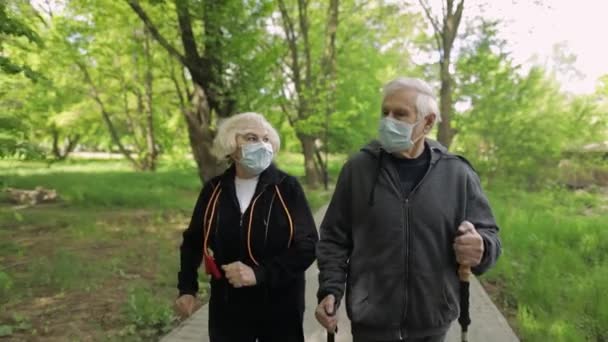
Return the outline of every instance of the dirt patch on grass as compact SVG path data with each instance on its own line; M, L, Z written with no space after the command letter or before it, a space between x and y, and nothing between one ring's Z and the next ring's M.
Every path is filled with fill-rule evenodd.
M60 207L19 209L20 220L15 218L12 208L0 207L0 241L10 241L9 248L0 250L0 274L4 272L6 291L0 291L0 325L13 331L5 339L12 341L73 341L152 340L165 329L176 323L168 312L176 295L175 284L178 265L178 248L182 232L190 216L178 211L129 210L111 209L81 209Z

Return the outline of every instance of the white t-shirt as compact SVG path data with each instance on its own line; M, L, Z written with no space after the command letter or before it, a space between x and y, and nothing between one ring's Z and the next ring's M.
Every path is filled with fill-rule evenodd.
M235 176L235 182L236 194L239 202L241 213L244 213L247 209L252 199L256 189L259 178L259 176L257 177L247 179L243 179Z

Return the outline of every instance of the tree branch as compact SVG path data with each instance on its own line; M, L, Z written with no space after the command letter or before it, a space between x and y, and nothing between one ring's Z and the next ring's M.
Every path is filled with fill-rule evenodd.
M175 72L173 64L169 61L169 75L174 85L176 93L177 93L180 106L181 110L184 111L186 110L186 96L182 90Z
M300 83L301 83L299 62L298 53L297 41L296 40L293 22L290 17L284 2L284 0L278 0L280 11L282 16L282 20L285 32L288 45L291 55L292 62L291 65L291 69L293 74L293 78L294 84L299 94Z
M443 48L441 37L443 33L438 21L437 20L432 14L430 6L426 0L418 0L432 26L434 30L434 37L436 41L438 50L440 51L440 55Z
M192 24L189 9L185 1L176 0L178 1L175 1L179 27L181 32L181 36L182 42L186 55L186 59L190 62L197 63L200 57L197 46L192 27Z
M140 166L137 161L132 158L130 154L122 144L118 133L111 120L110 115L100 97L99 92L91 77L85 64L79 61L76 61L75 64L79 67L83 74L85 80L91 88L91 94L94 100L99 106L104 120L109 130L113 141L117 146L123 155L137 168Z
M310 89L312 84L312 61L310 44L309 39L309 23L307 9L308 11L308 4L307 0L298 0L298 13L299 23L303 46L304 46L305 66L306 67L305 74L305 83L308 89Z
M431 8L427 1L425 0L419 0L419 2L423 9L427 17L431 23L436 33L440 34L442 33L441 26L440 28L439 23L437 20L432 14Z
M295 125L298 120L297 115L294 119L291 115L287 107L286 103L287 102L283 100L288 98L287 96L285 87L281 87L282 98L279 102L281 108L291 126L295 128Z
M464 6L464 0L461 0L458 4L456 10L456 11L453 15L453 23L451 23L455 26L453 28L452 33L449 38L450 38L450 45L452 45L456 37L457 31L462 17Z
M154 38L168 53L180 61L183 65L187 65L187 61L185 56L180 53L173 45L171 45L167 39L161 35L157 28L152 21L145 11L140 5L138 0L126 0L130 6L143 22Z
M291 127L295 127L296 120L290 116L289 111L284 101L280 101L280 106Z
M335 92L337 67L336 62L336 38L339 19L339 0L330 0L328 5L325 35L325 48L321 63L323 74L323 87L322 91L326 94L326 115L328 115L334 111L334 96Z

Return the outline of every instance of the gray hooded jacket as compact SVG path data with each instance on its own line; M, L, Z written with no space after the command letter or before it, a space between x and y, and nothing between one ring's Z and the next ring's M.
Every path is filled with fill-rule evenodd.
M474 274L482 274L495 263L501 251L498 229L487 199L482 190L478 176L465 159L447 152L445 148L435 141L427 140L426 147L431 149L431 163L424 177L406 199L402 190L398 173L379 143L374 141L350 158L341 171L336 188L320 230L321 238L316 248L319 270L319 300L332 293L339 303L346 289L346 305L348 316L351 321L353 335L363 338L382 340L397 340L402 338L431 336L445 333L459 313L459 290L458 267L453 249L453 244L458 227L463 220L472 222L483 239L485 250L481 264L472 269Z

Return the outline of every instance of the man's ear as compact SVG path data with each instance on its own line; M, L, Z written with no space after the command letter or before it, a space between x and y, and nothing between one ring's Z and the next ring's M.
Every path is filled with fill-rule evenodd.
M428 133L433 127L435 123L436 119L436 114L434 113L429 113L425 118L425 132Z

